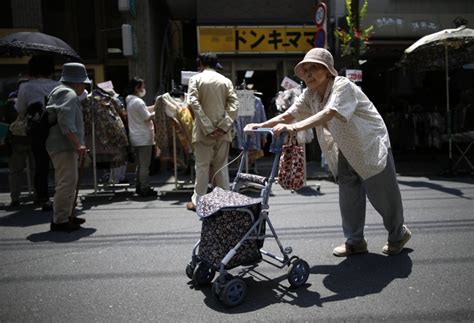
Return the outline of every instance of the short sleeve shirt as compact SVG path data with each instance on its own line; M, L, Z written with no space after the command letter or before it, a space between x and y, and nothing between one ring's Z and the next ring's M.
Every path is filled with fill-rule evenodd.
M39 78L37 79L33 79L25 83L22 83L19 88L18 97L15 107L19 114L24 115L27 111L27 107L32 104L38 102L45 104L45 100L53 89L59 85L60 83L51 79Z
M140 98L134 95L129 95L126 99L127 111L128 117L129 137L131 146L148 146L154 144L154 128L152 120L150 120L151 113L147 109L145 102Z
M340 150L354 170L365 180L381 172L386 167L387 156L390 143L387 128L381 116L373 104L362 91L361 89L347 78L339 76L329 83L325 96L321 98L316 92L306 89L287 111L298 120L302 120L319 112L327 107L337 112L336 116L327 122L326 126L316 128L321 149L329 161L329 165L333 173L337 175L337 154Z

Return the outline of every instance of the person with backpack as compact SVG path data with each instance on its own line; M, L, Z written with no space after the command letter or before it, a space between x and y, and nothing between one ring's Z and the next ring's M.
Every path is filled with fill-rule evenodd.
M16 208L21 205L20 198L23 184L25 169L28 183L28 188L30 191L30 182L31 174L34 173L34 159L31 147L31 138L26 133L26 128L24 115L19 115L15 108L18 95L18 89L8 94L8 99L6 105L6 109L3 121L10 125L7 136L5 139L7 146L9 172L8 176L11 202L8 206L9 210ZM26 79L21 79L18 83L19 87L22 83L29 81Z
M45 55L32 56L28 63L28 68L30 80L19 87L18 96L15 107L18 113L25 116L26 120L26 133L31 139L31 148L33 153L35 166L34 178L33 183L34 183L35 195L34 200L35 204L41 206L43 211L48 211L52 210L52 204L50 201L48 181L50 161L45 145L48 134L49 126L47 120L45 101L47 97L54 88L60 83L51 79L54 72L54 62L52 57Z

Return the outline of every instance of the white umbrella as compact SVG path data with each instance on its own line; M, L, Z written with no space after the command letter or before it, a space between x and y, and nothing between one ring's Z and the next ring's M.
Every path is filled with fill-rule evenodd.
M446 99L447 127L449 147L449 159L452 160L452 147L451 118L449 96L449 70L460 67L464 64L474 63L474 30L470 29L465 26L461 26L453 29L447 29L422 37L404 51L404 56L402 61L407 65L419 70L427 70L440 69L444 64L446 79Z

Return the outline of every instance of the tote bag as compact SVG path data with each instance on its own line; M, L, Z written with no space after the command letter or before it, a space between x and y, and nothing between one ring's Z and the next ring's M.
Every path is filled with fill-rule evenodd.
M304 152L303 147L297 144L296 137L292 135L289 139L287 143L282 146L282 150L279 162L278 181L282 188L286 190L297 190L301 189L304 185L305 172L304 165Z

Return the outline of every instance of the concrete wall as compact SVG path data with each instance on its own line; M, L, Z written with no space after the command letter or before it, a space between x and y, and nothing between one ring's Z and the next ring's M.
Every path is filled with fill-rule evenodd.
M158 94L160 88L161 62L162 57L163 41L168 20L166 9L162 6L161 1L145 0L141 1L137 1L136 13L135 17L130 16L128 19L129 23L133 26L136 40L136 52L134 56L128 59L129 65L129 74L130 78L136 76L144 79L147 90L147 94L145 100L147 104L152 104L156 95Z
M197 23L202 25L205 24L260 24L258 25L283 23L290 24L313 24L313 17L317 1L313 0L295 0L291 1L285 0L250 0L228 1L204 0L197 0Z
M43 27L42 18L41 4L42 0L15 0L11 2L12 18L12 22L13 28L35 28L41 31Z

